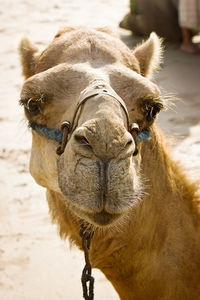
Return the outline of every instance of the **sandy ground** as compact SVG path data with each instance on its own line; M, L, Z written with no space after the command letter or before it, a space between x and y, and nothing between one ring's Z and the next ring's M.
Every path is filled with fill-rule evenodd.
M31 133L27 130L22 111L18 104L20 89L23 81L17 52L17 48L20 38L26 35L42 49L49 43L60 26L78 24L93 26L108 25L116 29L127 44L131 47L138 41L132 37L130 32L118 29L118 23L128 10L128 0L96 0L91 1L71 0L50 1L28 0L0 0L0 64L1 68L0 95L0 188L0 300L77 300L82 298L81 286L79 280L83 264L83 254L76 249L70 250L68 243L60 240L57 234L55 226L51 224L45 199L45 191L34 182L28 171L28 165L31 143ZM176 101L176 107L161 114L159 120L160 126L169 138L173 156L177 159L181 160L193 180L197 180L200 167L199 155L200 151L200 127L199 123L200 105L200 57L188 55L181 52L177 46L168 46L165 51L163 68L156 80L165 92L177 96L182 100ZM95 300L107 300L118 299L118 297L110 284L99 271L94 270L96 280L95 289Z

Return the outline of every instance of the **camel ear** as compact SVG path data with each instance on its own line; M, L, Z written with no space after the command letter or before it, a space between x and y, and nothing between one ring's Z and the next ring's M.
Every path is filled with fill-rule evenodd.
M35 65L36 59L35 55L38 50L38 48L31 43L27 38L23 38L20 43L19 47L20 59L21 57L22 70L24 77L27 78L35 74Z
M144 42L140 45L135 48L134 52L133 52L137 59L138 59L141 71L141 74L146 77L151 77L154 71L158 70L159 69L162 58L162 41L154 32L150 35L149 39Z

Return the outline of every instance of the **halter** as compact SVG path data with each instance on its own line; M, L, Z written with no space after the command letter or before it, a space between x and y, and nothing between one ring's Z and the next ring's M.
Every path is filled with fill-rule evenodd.
M123 110L126 116L127 122L127 129L132 135L136 143L137 143L143 140L151 140L150 133L150 128L140 131L137 123L130 124L128 111L126 106L123 100L115 93L113 89L109 88L104 88L97 86L93 90L84 92L77 105L71 122L67 121L62 121L60 129L49 128L44 125L38 124L34 122L29 122L29 127L40 135L46 137L47 139L54 140L60 143L56 151L59 156L64 152L68 139L68 135L74 131L76 126L76 122L77 115L79 110L85 102L91 98L95 97L99 95L106 95L111 97L119 103Z

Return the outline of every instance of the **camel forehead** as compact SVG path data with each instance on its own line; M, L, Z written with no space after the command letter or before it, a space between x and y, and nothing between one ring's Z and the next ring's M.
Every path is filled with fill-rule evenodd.
M141 75L134 71L133 71L126 67L121 64L113 64L115 65L106 66L105 68L107 73L109 77L110 83L113 88L122 98L128 94L132 99L136 97L136 98L140 97L141 98L152 95L153 99L160 96L160 91L158 87L155 83L151 81L147 78Z
M89 63L73 64L62 63L45 71L39 73L29 78L25 83L22 92L22 96L32 96L32 93L37 95L43 93L59 97L61 95L65 97L69 94L79 93L94 81L98 82L99 81L110 83L111 86L122 98L131 97L131 99L140 97L141 98L151 95L156 98L159 94L159 90L156 85L146 78L124 66L118 63L100 68L93 68Z
M87 29L76 29L71 32L67 32L56 38L53 41L46 50L42 52L38 58L37 62L36 71L37 73L46 70L51 67L61 63L65 62L73 64L74 63L89 62L93 67L97 67L108 64L112 64L119 61L131 68L139 72L139 65L137 60L132 53L128 47L117 38L110 35L106 33L97 31L98 30Z
M68 94L72 94L76 92L80 93L80 91L87 87L92 80L96 79L107 80L106 75L99 69L94 69L89 65L87 63L83 64L79 64L71 65L66 63L62 63L44 71L36 74L25 81L24 85L22 90L21 97L36 95L43 94L47 94L58 97L63 96L67 96Z
M133 94L135 95L140 94L139 97L143 97L147 94L153 94L156 90L153 84L147 79L139 75L139 69L137 60L129 48L117 38L107 33L85 28L82 28L62 33L56 37L46 50L37 57L36 62L36 74L25 82L25 87L31 87L35 90L37 94L42 93L52 94L58 97L75 93L80 93L93 79L102 79L111 84L114 90L122 97L127 96L124 91L129 90L129 96ZM132 89L134 84L134 92Z

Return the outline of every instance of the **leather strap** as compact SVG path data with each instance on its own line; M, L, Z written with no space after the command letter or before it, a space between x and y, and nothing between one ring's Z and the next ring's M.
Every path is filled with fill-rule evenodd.
M74 128L74 123L78 112L80 107L88 100L93 97L104 94L105 95L107 95L113 98L119 102L125 113L127 120L127 129L129 130L130 127L129 122L129 118L128 111L124 102L113 90L113 92L108 90L107 88L102 88L95 91L94 89L83 94L83 95L80 99L75 110L72 121L72 131Z

